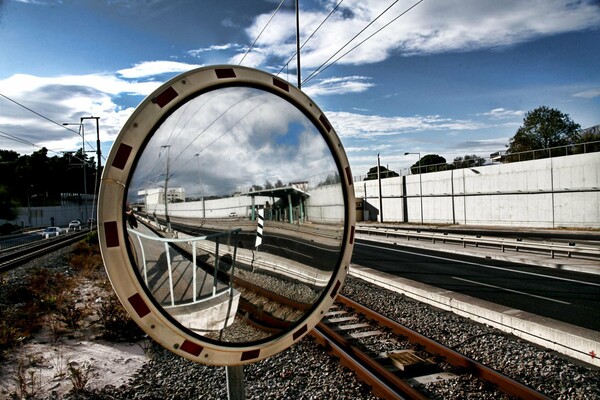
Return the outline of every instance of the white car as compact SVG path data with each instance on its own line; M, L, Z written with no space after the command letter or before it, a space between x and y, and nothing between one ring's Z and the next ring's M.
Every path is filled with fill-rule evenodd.
M41 233L44 239L55 236L59 236L61 234L62 230L60 227L46 227Z
M82 224L82 223L80 220L76 219L77 220L72 220L69 224L68 229L69 231L74 230L81 230Z

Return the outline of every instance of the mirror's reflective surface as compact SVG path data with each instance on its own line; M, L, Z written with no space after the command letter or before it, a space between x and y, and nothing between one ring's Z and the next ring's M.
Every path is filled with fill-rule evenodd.
M136 161L127 190L127 230L131 258L147 291L173 320L204 338L220 342L248 344L270 338L302 320L322 295L338 265L345 233L344 197L338 167L323 136L304 114L283 98L261 89L235 86L213 90L199 95L184 104L166 118L152 136Z

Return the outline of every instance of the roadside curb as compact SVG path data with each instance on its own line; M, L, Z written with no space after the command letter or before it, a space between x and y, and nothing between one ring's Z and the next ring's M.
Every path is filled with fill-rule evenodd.
M561 322L481 300L465 295L398 277L390 274L354 264L350 264L350 275L395 292L402 293L414 299L467 318L479 323L486 324L531 342L556 351L568 356L600 368L600 358L596 355L600 354L600 332L590 330Z

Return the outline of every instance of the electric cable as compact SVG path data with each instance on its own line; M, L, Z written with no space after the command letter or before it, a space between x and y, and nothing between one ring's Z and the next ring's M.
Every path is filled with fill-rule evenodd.
M300 47L300 51L307 43L316 33L337 9L342 3L345 0L340 0L334 7L321 23L319 25L304 42ZM292 60L293 58L297 56L297 52L293 52L295 53L289 58L287 62L283 64L283 65L279 71L276 75L277 76L287 67Z
M9 97L1 93L0 92L0 97L2 97L21 107L50 122L65 129L77 134L81 137L83 138L83 135L79 132L81 131L76 131L47 117L36 111L28 107ZM90 148L94 148L93 147L90 143L86 142L90 147Z
M407 9L387 23L379 29L352 48L328 65L324 67L324 65L328 62L351 42L359 35L370 25L398 1L395 2L389 7L358 34L353 38L337 52L308 76L302 83L303 84L309 81L317 75L324 71L336 63L348 54L364 43L371 38L394 22L401 17L413 9L425 0L419 0Z
M241 64L252 49L260 37L272 20L283 4L286 0L282 0L274 12L261 31L252 44L248 49L238 64L238 65L242 65Z
M331 56L314 71L301 83L303 83L310 79L318 71L345 48L360 35L373 24L400 0L396 0L384 10L374 19L370 22L361 30L345 44Z

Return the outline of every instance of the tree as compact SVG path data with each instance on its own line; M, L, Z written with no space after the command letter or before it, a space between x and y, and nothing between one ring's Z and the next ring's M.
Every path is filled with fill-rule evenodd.
M8 191L5 186L0 186L0 219L10 220L14 220L17 216L17 209L16 211L17 204L12 200L10 195Z
M546 106L541 106L527 113L523 120L523 124L517 131L514 137L510 139L508 147L507 153L516 153L539 149L544 149L577 143L579 140L579 133L580 125L572 121L568 115Z
M484 164L486 160L480 156L474 155L466 155L463 157L456 157L451 165L448 166L451 168L468 168L478 166L480 166Z
M391 170L389 170L385 167L381 166L379 170L379 174L381 179L389 178L393 177L397 177L400 175L399 174ZM378 167L376 166L371 168L370 169L364 179L364 181L379 179L378 178L377 169Z
M429 154L422 157L421 159L411 166L411 174L425 173L429 172L442 171L447 169L446 160L445 158L436 154ZM438 165L442 163L444 165Z

